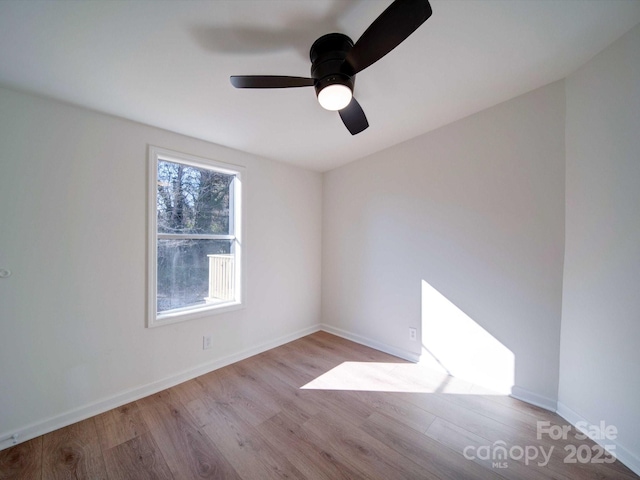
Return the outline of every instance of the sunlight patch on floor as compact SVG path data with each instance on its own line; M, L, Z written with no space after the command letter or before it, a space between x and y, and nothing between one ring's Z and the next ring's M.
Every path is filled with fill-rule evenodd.
M302 387L302 389L325 390L371 391L382 392L429 393L476 394L495 394L499 392L481 388L476 385L436 371L423 365L412 363L361 362L347 361L326 372Z

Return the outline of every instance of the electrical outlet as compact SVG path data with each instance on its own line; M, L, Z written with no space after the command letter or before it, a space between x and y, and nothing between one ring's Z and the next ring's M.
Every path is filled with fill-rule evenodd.
M412 327L410 327L409 330L409 336L410 340L414 341L417 340L417 329Z
M203 350L210 349L211 349L212 345L212 335L210 334L203 336Z

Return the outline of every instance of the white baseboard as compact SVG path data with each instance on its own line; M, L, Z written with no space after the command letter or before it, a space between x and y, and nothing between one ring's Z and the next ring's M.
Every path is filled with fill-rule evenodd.
M420 354L414 353L367 338L347 331L342 329L325 324L321 324L320 329L329 333L383 352L416 363L420 361Z
M159 392L199 376L295 340L320 330L320 325L315 325L252 347L228 356L204 363L157 381L125 391L98 401L34 423L9 432L0 433L0 450L7 448L91 417Z
M622 463L635 473L635 474L640 475L640 457L632 452L616 441L616 439L610 440L597 440L593 440L604 448L608 445L612 445L615 446L615 451L610 452ZM584 425L588 425L589 430L600 428L598 426L592 424L574 411L562 403L558 401L557 413L575 427L579 422Z
M510 396L517 399L552 412L555 412L557 407L557 400L538 394L518 386L512 386Z

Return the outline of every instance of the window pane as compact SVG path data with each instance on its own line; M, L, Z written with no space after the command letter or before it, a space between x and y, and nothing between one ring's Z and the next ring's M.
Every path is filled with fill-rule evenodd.
M230 234L230 207L231 183L234 176L206 169L162 160L158 160L157 208L157 224L159 233L207 234Z
M232 252L232 241L228 240L159 239L158 240L157 292L157 312L161 313L173 309L231 301L235 299L235 273L234 256Z

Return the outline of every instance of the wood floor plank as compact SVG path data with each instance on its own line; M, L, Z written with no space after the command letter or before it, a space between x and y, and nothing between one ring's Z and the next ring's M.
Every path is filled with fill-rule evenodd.
M0 452L0 479L7 480L29 479L38 480L42 478L42 438L41 436L1 451Z
M522 410L506 407L496 402L486 395L451 395L448 400L453 403L459 405L482 415L507 424L515 426L523 431L536 432L536 423L528 412L523 412Z
M385 414L404 426L415 430L421 433L425 432L436 417L433 413L406 401L395 393L379 392L358 391L349 393L362 402L367 404L377 412Z
M102 450L106 450L132 439L148 431L147 427L140 414L139 408L137 404L133 402L96 416L95 418L96 428Z
M268 444L253 424L255 420L254 415L247 415L244 409L254 410L254 406L243 402L239 403L235 402L239 396L238 392L244 392L245 397L259 397L272 400L271 410L275 411L284 408L303 420L310 418L304 412L300 413L294 403L287 400L294 390L285 384L283 389L279 391L272 389L262 376L258 377L256 372L246 366L239 366L233 369L235 376L233 394L221 398L216 395L201 395L188 403L186 407L207 435L215 444L243 478L305 478L287 458L286 454L275 449Z
M525 413L537 419L541 417L545 417L551 413L549 411L537 406L525 402L507 395L491 395L491 400L502 405L515 409L523 413Z
M287 362L294 368L314 378L316 378L341 364L344 360L340 358L323 356L325 354L317 348L307 342L301 342L301 345L293 344L286 344L278 348L277 352L280 358L285 358Z
M278 404L273 398L264 396L258 387L253 383L249 383L238 377L235 371L236 376L232 379L235 385L235 393L229 404L233 408L244 418L253 425L257 425L280 411Z
M439 478L434 474L429 472L415 463L362 430L353 428L336 419L329 413L322 412L305 423L302 427L311 432L325 444L329 445L338 460L349 465L370 479L389 479L396 478L419 479L434 479Z
M362 425L362 429L370 435L409 459L421 466L427 471L441 479L458 480L462 478L472 480L503 479L500 475L473 462L467 461L461 453L451 449L423 434L413 429L406 428L391 418L381 413L376 412Z
M141 409L142 415L174 478L189 480L203 478L215 479L220 478L236 479L240 478L237 473L215 445L195 426L195 422L182 405L169 390L137 401Z
M305 400L303 391L298 388L293 387L276 375L274 375L271 368L265 368L262 361L256 361L250 360L241 364L237 364L236 372L247 382L251 384L258 392L262 398L269 398L274 400L273 408L282 411L286 411L291 415L297 415L302 423L319 411L319 407L313 403Z
M452 396L447 394L432 394L430 395L405 397L408 403L416 404L438 417L448 421L490 441L503 440L513 442L536 437L532 435L535 424L534 418L528 426L524 431L519 422L514 424L510 423L508 414L501 418L501 422L492 417L486 416L452 402Z
M350 392L336 391L325 391L303 390L300 397L305 401L310 402L317 406L321 413L330 412L344 423L357 428L362 424L375 409L350 394Z
M147 432L136 436L127 441L104 451L105 462L110 480L170 480L174 478L151 434Z
M266 442L258 430L238 413L232 405L214 401L204 398L207 403L206 415L209 421L202 428L205 434L211 439L233 466L240 476L246 479L257 478L266 480L287 478L294 479L301 479L305 478L299 471L287 458L284 452L279 452ZM197 410L201 413L202 407L198 406Z
M272 374L295 389L299 389L317 377L315 374L306 372L295 367L295 362L288 358L286 354L281 349L276 349L265 353L261 360L263 365L267 366L272 370Z
M302 427L297 418L291 418L285 411L258 425L258 429L269 443L285 454L291 463L307 478L317 480L344 480L349 479L353 480L366 479L364 475L338 459L336 453L324 442Z
M285 397L277 392L261 378L258 372L254 372L250 367L242 364L235 364L233 370L237 395L231 403L232 407L236 409L241 415L254 425L258 424L276 414L280 412L285 401Z
M89 479L96 480L107 480L107 474L98 437L94 417L43 435L43 480Z
M227 366L196 378L194 381L198 383L205 391L210 396L222 401L231 402L235 394L235 383L233 379L234 375L231 366Z
M507 407L502 407L498 404L492 405L490 409L485 405L493 402L488 401L484 402L477 395L436 394L425 394L421 393L415 394L404 393L399 396L406 401L435 415L460 425L482 436L490 434L485 433L484 429L495 430L506 429L515 430L525 435L536 435L536 419L530 416Z
M551 478L561 480L571 480L566 476L549 470L547 466L537 466L538 458L527 465L514 458L507 458L505 466L496 468L495 463L500 460L490 456L482 455L477 447L492 447L492 442L438 417L427 430L426 435L455 451L466 453L470 456L470 460L509 479L540 480ZM469 446L472 450L466 450Z
M204 377L201 382L205 389L205 394L210 397L220 402L231 405L246 419L255 426L270 417L278 413L280 408L274 399L261 394L260 389L256 386L255 382L249 381L241 376L238 370L233 365L225 368L216 376L208 375Z

